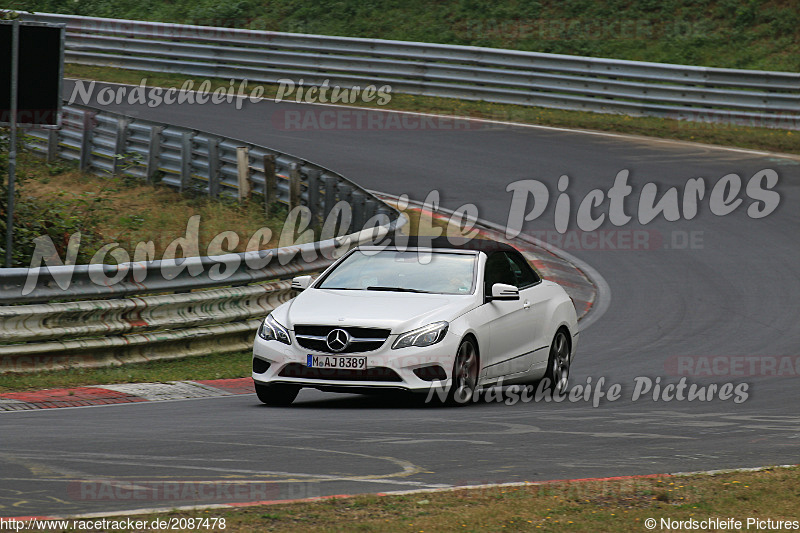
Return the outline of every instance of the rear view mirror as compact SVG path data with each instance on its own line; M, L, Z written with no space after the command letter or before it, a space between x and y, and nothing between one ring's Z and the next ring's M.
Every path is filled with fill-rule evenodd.
M492 285L492 293L489 299L491 301L497 300L502 301L508 301L519 300L519 291L516 286L500 283L496 283Z
M313 280L310 275L303 275L305 276L300 276L293 278L291 286L292 290L302 291L308 288L311 284Z

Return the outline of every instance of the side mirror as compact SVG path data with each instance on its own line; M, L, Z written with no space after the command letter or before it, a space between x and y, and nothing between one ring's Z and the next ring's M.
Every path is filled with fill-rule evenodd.
M292 279L291 287L293 290L302 291L308 288L311 284L313 280L310 275L305 275L303 276L299 276Z
M512 285L500 283L495 283L492 287L492 292L491 297L487 300L492 301L498 300L501 301L510 301L519 300L519 292L518 288Z

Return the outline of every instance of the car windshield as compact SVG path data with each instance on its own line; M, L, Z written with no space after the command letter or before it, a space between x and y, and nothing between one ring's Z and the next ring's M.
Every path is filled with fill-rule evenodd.
M324 278L318 288L325 289L338 289L449 294L470 294L473 290L477 255L444 252L383 250L379 252L367 252L357 251L349 256Z

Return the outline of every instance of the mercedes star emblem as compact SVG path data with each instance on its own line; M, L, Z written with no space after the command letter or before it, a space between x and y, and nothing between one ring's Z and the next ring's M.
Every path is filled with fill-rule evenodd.
M327 345L333 352L340 352L347 348L350 342L350 335L345 330L339 329L334 329L328 334L326 339Z

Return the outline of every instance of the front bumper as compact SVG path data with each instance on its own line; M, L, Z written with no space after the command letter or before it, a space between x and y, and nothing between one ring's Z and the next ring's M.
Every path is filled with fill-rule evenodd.
M299 345L295 338L290 346L275 340L266 341L256 334L253 351L254 363L253 380L260 384L289 384L329 391L358 392L401 390L416 392L427 392L434 386L449 387L455 358L461 338L449 331L439 343L426 347L411 347L394 350L391 346L397 338L396 334L390 335L379 349L367 352L348 354L333 354L313 351ZM367 356L366 370L360 372L320 370L309 369L306 365L308 355ZM431 379L438 371L426 367L440 367L445 379L441 380ZM260 371L266 366L264 362L269 364L264 372L255 372L257 366Z

